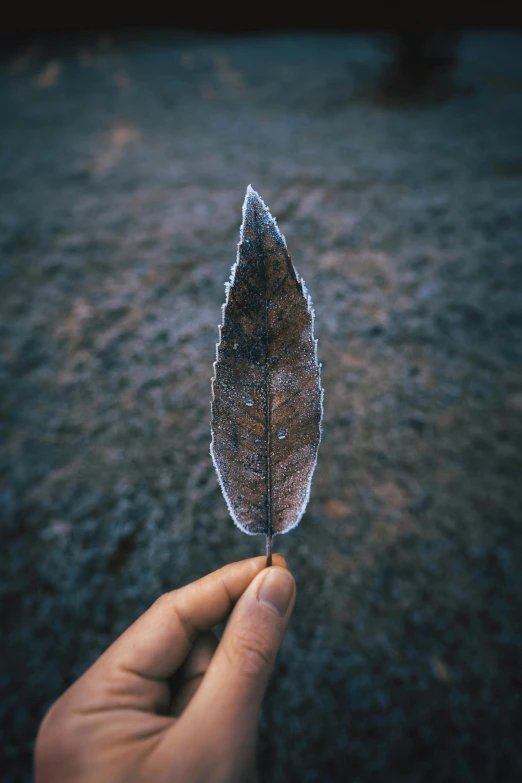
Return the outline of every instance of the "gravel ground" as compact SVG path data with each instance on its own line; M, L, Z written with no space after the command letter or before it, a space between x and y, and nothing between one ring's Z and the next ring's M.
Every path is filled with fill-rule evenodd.
M93 38L20 50L1 62L0 344L2 573L0 586L2 635L1 701L3 781L29 781L33 737L45 709L155 597L229 562L263 552L264 540L243 535L229 519L209 456L210 380L224 287L235 253L245 187L251 182L273 210L314 301L325 392L324 433L309 508L299 528L274 542L296 575L298 604L269 690L262 719L261 760L263 779L275 783L513 782L521 780L522 543L519 530L522 363L522 34L472 34L462 38L454 91L445 101L384 105L375 97L386 56L371 37L279 36L228 39L174 35Z

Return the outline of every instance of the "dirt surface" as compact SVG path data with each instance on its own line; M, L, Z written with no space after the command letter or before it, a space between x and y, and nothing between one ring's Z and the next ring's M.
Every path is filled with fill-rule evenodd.
M308 511L298 529L274 541L297 577L298 603L266 700L262 721L262 778L273 783L343 781L366 783L516 782L522 779L522 542L520 537L522 369L522 35L467 34L461 42L454 91L445 101L381 105L375 94L386 56L371 38L291 36L233 39L180 36L106 37L18 51L1 64L1 341L2 693L2 769L5 783L29 780L33 738L45 709L155 597L229 562L263 552L264 541L240 533L228 517L209 455L210 380L225 287L235 256L244 190L252 182L275 214L314 301L325 397L324 433Z

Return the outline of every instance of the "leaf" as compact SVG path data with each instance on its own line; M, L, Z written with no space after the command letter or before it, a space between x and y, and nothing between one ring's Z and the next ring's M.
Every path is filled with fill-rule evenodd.
M228 284L212 385L212 434L211 453L225 499L234 522L247 534L266 534L269 563L272 536L288 531L297 526L306 508L321 435L322 397L316 340L313 335L314 315L310 299L303 281L298 276L286 248L286 243L267 207L257 193L249 185L245 198L237 259Z

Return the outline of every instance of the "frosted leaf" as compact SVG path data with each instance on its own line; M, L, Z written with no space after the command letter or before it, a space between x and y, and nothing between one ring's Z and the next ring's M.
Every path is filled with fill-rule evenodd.
M286 532L298 524L307 505L321 435L322 393L313 328L314 316L308 291L296 272L276 223L259 195L249 186L245 199L237 260L232 269L226 295L212 387L212 434L211 453L223 493L234 521L242 530L250 534L265 534L270 540L273 535Z

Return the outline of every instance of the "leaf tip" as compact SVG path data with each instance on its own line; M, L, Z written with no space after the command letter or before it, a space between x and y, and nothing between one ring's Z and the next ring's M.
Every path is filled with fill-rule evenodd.
M253 237L267 234L271 235L272 239L286 250L286 241L280 231L276 221L265 202L256 190L255 191L250 183L247 188L242 210L243 220L240 229L240 246L247 242L251 241Z
M269 214L268 208L262 199L257 191L253 189L251 184L248 184L246 192L244 206L244 212L250 208L255 210L259 209L261 212L265 212Z

